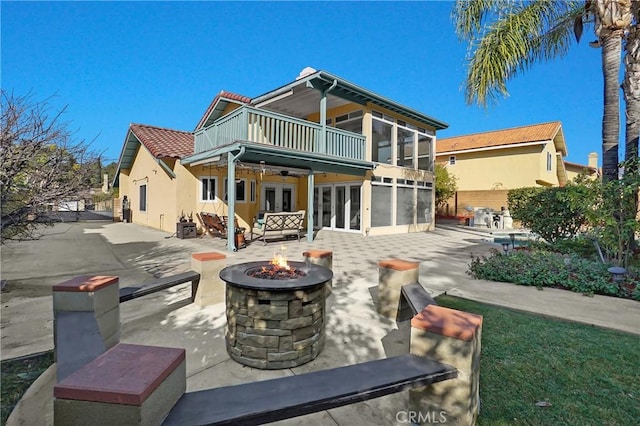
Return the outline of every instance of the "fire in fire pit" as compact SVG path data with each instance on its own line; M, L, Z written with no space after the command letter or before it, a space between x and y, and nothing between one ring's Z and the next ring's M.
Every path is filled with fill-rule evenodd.
M226 301L227 329L225 334L228 352L231 358L242 364L263 369L290 368L312 360L318 355L324 345L326 284L333 276L331 270L321 266L299 262L288 263L283 266L277 266L273 262L251 262L229 266L220 272L220 278L226 282Z
M275 256L268 265L261 266L247 270L247 274L252 277L260 279L285 280L298 278L306 276L306 272L298 268L294 268L289 265L283 254L280 254Z

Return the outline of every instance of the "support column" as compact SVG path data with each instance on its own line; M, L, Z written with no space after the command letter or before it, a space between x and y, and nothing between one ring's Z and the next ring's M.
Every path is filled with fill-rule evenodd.
M307 181L308 185L307 215L307 242L311 243L313 240L314 216L313 218L314 206L314 171L310 169Z
M419 263L396 259L379 261L378 266L379 270L378 293L378 313L395 321L398 313L402 286L418 282Z
M308 250L302 253L305 260L305 262L325 267L333 271L332 264L332 251L326 250ZM326 288L327 296L332 293L332 279L327 282Z
M193 253L191 261L191 269L200 274L200 279L194 294L194 303L200 306L206 306L219 303L225 301L225 284L219 277L220 270L226 266L226 255L215 252L207 252L203 253Z
M429 305L411 320L410 353L454 366L458 371L457 378L410 390L409 411L420 413L439 413L446 418L446 424L457 425L475 425L479 412L479 387L482 316L435 305Z
M237 251L235 244L235 201L236 197L235 192L235 164L236 158L231 151L227 155L227 204L228 208L227 243L227 250L231 252Z
M119 279L115 276L82 276L54 285L52 289L54 318L54 343L55 357L57 364L57 381L61 380L93 360L110 348L119 343L120 334Z

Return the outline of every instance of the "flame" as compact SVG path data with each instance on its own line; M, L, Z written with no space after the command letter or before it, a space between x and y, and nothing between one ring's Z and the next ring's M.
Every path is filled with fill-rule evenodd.
M287 260L285 253L286 252L286 248L283 244L280 249L280 253L274 253L274 257L273 258L270 262L270 264L275 266L278 268L289 270L290 266L288 265Z

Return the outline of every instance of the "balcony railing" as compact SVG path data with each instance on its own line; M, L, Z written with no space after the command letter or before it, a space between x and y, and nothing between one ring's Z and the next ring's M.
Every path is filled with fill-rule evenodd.
M272 112L247 106L243 106L218 120L208 127L195 132L195 154L239 140L266 144L286 148L336 156L345 158L361 160L365 160L365 136L327 126L326 130L326 140L323 145L321 136L323 127L319 124Z

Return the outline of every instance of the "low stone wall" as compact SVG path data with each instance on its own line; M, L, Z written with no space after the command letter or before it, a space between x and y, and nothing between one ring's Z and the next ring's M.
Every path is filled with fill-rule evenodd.
M323 283L304 290L280 290L274 291L245 289L227 283L226 297L227 301L226 311L227 319L226 342L227 350L231 358L242 364L261 369L277 369L294 367L315 359L323 347L325 340L326 295L325 290L327 283Z

